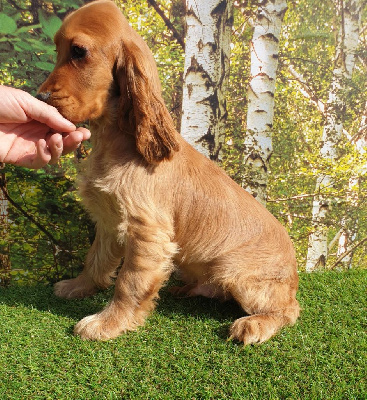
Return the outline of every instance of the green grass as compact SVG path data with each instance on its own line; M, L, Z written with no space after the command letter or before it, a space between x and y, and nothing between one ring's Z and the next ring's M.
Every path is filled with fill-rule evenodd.
M51 287L12 287L0 290L0 399L212 399L367 399L366 367L367 351L367 303L366 294L367 270L342 273L327 273L301 274L299 297L303 310L299 322L293 327L286 328L276 337L261 345L246 347L226 340L229 324L242 313L237 304L199 298L191 299L174 299L163 289L157 309L144 326L111 342L86 342L72 335L72 327L80 318L101 309L111 295L111 291L98 294L93 298L81 300L62 300L53 296Z

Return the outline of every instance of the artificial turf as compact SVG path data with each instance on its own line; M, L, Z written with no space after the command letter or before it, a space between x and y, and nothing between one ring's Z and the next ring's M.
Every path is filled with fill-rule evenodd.
M282 330L280 334L264 344L246 347L226 340L230 323L243 314L236 304L201 298L181 299L174 298L164 288L157 307L143 327L108 342L88 342L72 336L73 325L84 316L97 312L107 303L112 294L112 289L84 300L65 300L54 297L51 286L12 286L0 289L0 399L228 399L367 399L366 365L367 353L367 269L359 271L300 274L300 288L298 296L303 310L296 325Z

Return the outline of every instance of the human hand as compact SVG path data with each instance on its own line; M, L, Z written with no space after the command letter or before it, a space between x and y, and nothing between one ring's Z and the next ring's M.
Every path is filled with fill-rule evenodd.
M65 119L55 108L35 98L29 94L21 90L4 86L0 86L0 162L10 163L20 166L31 168L40 168L48 164L56 163L62 154L68 153L76 149L83 140L89 139L90 133L88 129L84 128L76 128L74 124Z

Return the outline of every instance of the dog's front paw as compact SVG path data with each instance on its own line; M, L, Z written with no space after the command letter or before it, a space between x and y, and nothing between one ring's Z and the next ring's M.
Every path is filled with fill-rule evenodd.
M122 333L127 330L120 325L115 318L109 318L105 316L103 311L99 313L85 317L75 325L74 334L79 336L83 339L88 340L99 340L104 341L118 337Z
M96 293L98 289L94 284L83 277L80 276L74 279L65 280L58 282L54 285L54 292L56 296L63 298L69 298L67 299L76 298L83 298L92 295Z

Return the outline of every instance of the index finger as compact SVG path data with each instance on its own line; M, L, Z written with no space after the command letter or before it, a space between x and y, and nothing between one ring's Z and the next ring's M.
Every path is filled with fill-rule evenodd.
M60 132L73 132L76 128L74 124L66 119L58 112L56 108L45 103L35 98L30 95L23 97L24 104L20 104L27 116L33 119L45 124L51 128L56 130Z

